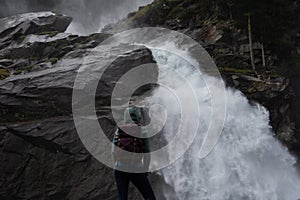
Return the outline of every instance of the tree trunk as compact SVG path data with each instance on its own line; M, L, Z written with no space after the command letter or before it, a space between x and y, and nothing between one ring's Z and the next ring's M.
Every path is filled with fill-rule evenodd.
M266 68L266 64L265 55L264 44L262 40L261 45L262 59L262 64L265 70L268 70Z
M248 14L248 29L249 45L250 51L251 65L253 70L257 75L255 68L254 56L253 51L252 35L251 26L251 16L252 15Z
M232 14L232 8L233 4L230 0L227 4L229 11L229 15L231 21L233 17Z

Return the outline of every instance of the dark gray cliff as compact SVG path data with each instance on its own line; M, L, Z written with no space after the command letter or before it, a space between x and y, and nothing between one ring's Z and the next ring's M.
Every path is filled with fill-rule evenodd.
M32 13L10 18L1 19L0 42L0 157L0 199L6 200L61 199L117 199L117 193L112 170L99 162L85 149L77 134L72 116L72 91L77 72L86 56L98 45L111 35L99 33L88 36L79 36L63 33L71 21L69 17L59 15L49 12L43 13ZM100 90L96 94L96 109L99 122L110 139L115 127L110 108L110 97L114 84L124 73L138 65L154 62L151 52L143 46L119 56L118 46L116 51L103 53L99 56L106 60L107 56L114 59L107 69L99 83ZM137 199L141 198L134 188L130 188L130 199ZM89 68L98 67L103 67L91 62Z

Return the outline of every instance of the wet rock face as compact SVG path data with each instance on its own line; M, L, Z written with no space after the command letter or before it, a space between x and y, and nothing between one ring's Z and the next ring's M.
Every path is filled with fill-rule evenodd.
M117 193L112 169L108 168L92 157L82 144L75 128L72 113L72 91L77 71L80 67L83 59L110 34L95 34L88 36L79 36L62 33L70 22L68 18L47 12L43 13L31 14L0 20L0 23L5 24L2 28L0 47L0 160L0 199L55 199L117 199ZM148 63L154 63L151 52L146 48L132 46L134 50L121 55L118 49L129 45L125 44L121 47L116 47L114 52L100 52L98 58L115 60L108 67L99 83L96 95L96 110L99 122L108 136L112 136L115 126L110 109L106 106L110 104L110 95L116 80L128 71L136 66ZM141 199L141 195L134 188L130 186L130 199ZM105 67L94 62L87 65L92 69ZM44 32L40 35L41 31L53 31L51 32ZM93 75L86 78L92 80ZM11 21L11 26L6 24ZM89 98L88 95L82 98Z
M21 33L27 34L34 33L38 33L41 31L57 31L61 32L65 31L71 22L72 20L69 16L59 15L55 13L51 12L35 12L33 13L28 13L0 19L0 26L1 24L0 32L3 33L4 31L8 32L12 30L13 29L19 28L23 28L22 30L18 29L19 30L23 32Z
M270 114L270 124L278 138L292 150L295 152L296 149L294 149L298 144L299 140L296 138L298 137L297 133L294 129L294 123L292 120L291 110L292 103L294 100L294 92L292 87L288 78L280 77L273 78L269 80L263 80L246 75L242 74L231 73L227 71L228 72L223 72L223 76L229 86L234 87L238 89L245 94L251 103L259 102L262 105L267 108Z
M54 32L52 31L62 32L66 30L72 20L70 17L65 16L56 14L52 12L40 12L38 13L29 13L0 19L0 35L1 41L5 41L10 38L14 37L18 37L20 35L26 35L35 33L36 34L48 32Z

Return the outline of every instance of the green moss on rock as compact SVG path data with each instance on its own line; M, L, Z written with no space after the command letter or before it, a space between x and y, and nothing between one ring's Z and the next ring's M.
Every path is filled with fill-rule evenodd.
M17 43L19 44L23 42L26 37L26 35L23 35L19 36L16 40Z
M13 74L16 75L22 74L24 72L30 72L34 66L34 64L30 65L28 65L20 68L16 70Z
M36 34L39 35L50 35L48 36L52 37L58 34L60 32L56 31L47 31L45 32L41 32Z
M221 73L226 73L241 74L248 74L253 73L253 71L249 69L244 69L229 67L220 67L219 69Z
M2 80L10 76L10 72L6 69L0 68L0 80Z
M57 58L50 58L49 61L52 65L58 62L59 59Z

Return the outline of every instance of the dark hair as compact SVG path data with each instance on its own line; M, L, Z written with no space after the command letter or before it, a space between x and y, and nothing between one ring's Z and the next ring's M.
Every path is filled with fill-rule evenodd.
M135 113L130 113L130 116L132 120L135 124L139 124L140 123L138 119L138 118Z

